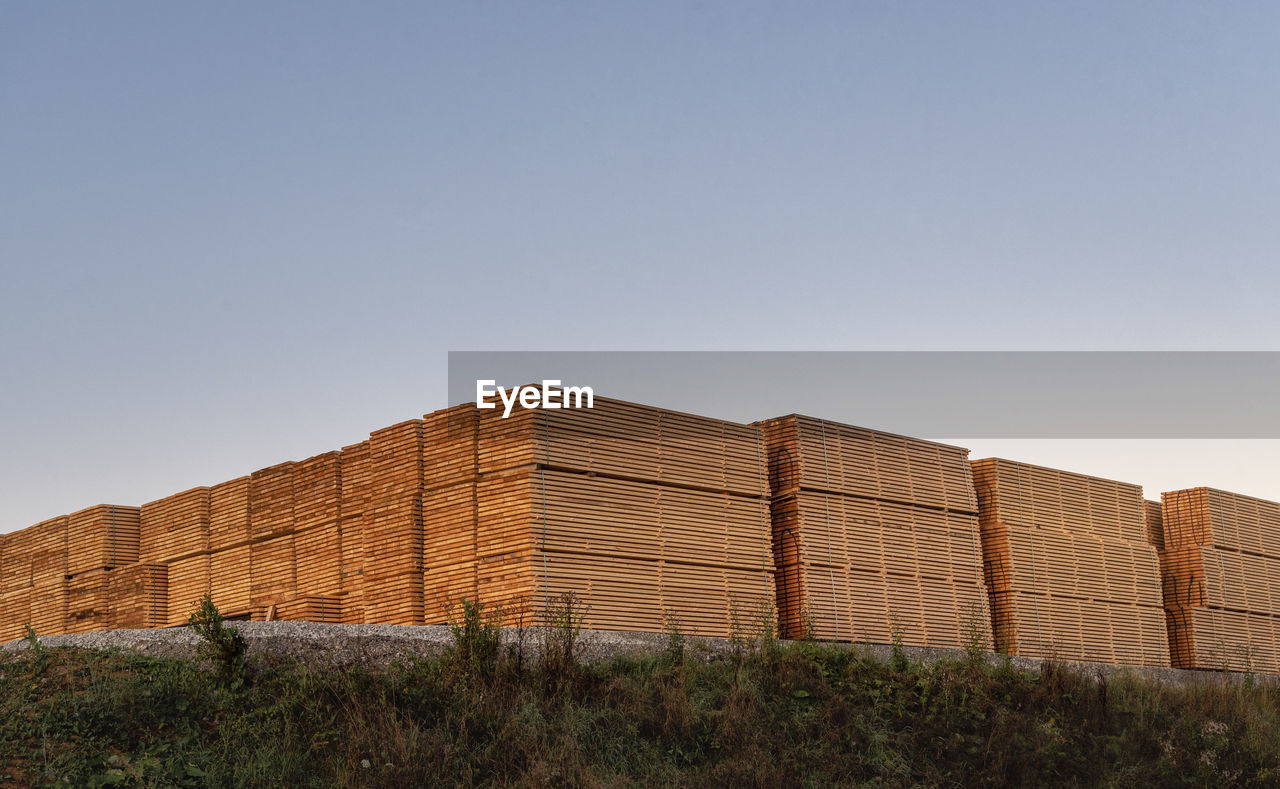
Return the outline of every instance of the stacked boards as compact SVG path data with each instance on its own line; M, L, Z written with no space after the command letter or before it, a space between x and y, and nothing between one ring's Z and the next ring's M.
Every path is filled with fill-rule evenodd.
M1209 488L1191 488L1162 494L1165 548L1159 553L1173 665L1183 668L1278 672L1280 668L1280 504Z
M141 508L117 505L98 505L70 514L67 521L67 607L63 629L69 632L91 632L116 626L111 594L113 575L119 568L139 563Z
M146 556L166 568L167 584L165 625L183 625L207 593L227 618L248 619L282 618L275 610L304 613L310 610L301 598L324 597L326 613L339 606L345 591L341 582L341 538L339 517L342 453L334 451L303 460L277 464L208 488L200 488L143 506L145 529L147 508L188 513L186 518L174 524L184 538L169 540L169 550L160 556ZM307 551L299 562L298 545ZM171 501L184 496L188 502Z
M1159 567L1155 550L1149 543L1147 509L1140 486L994 458L973 461L974 482L978 497L985 573L991 598L997 649L1020 656L1132 665L1169 666L1170 658L1161 600Z
M0 553L0 641L22 636L27 625L42 634L99 630L114 626L110 579L118 568L138 562L140 510L135 506L98 505L6 535Z
M504 419L499 411L474 409L474 478L467 484L434 488L424 496L429 553L458 557L451 565L427 568L429 622L452 615L460 598L468 596L536 623L570 592L580 601L583 627L661 632L673 621L687 634L723 636L756 630L772 614L773 574L763 436L757 427L598 397L591 409L523 411ZM462 471L465 462L459 457L444 467Z
M65 619L67 610L68 516L61 516L6 535L3 554L0 558L0 614L4 619L0 631L13 638L22 636L28 623L40 633L65 632Z
M886 643L898 637L907 646L955 647L989 642L990 619L983 585L975 503L966 449L792 414L758 423L766 436L779 619L783 636Z

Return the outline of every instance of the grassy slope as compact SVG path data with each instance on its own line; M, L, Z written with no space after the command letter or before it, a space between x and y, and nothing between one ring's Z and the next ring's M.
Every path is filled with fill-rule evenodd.
M275 786L392 786L445 784L598 785L782 785L870 783L874 785L1280 785L1280 689L1208 681L1193 687L1169 687L1125 677L1103 683L1061 668L1033 674L966 661L931 665L877 662L853 650L807 644L782 647L767 642L710 664L683 660L678 648L664 655L583 666L553 660L542 666L520 665L485 645L483 633L458 640L465 649L381 674L309 670L296 664L253 665L242 680L221 680L190 662L66 649L0 656L0 785Z

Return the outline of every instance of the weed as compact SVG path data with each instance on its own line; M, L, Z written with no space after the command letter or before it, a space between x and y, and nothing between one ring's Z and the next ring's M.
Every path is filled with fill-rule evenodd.
M900 619L896 613L890 612L891 643L891 665L895 671L903 672L909 668L909 662L904 651L904 635L905 629Z
M507 674L513 678L519 678L524 674L526 657L528 653L529 626L528 628L529 609L528 598L523 596L511 601L506 618L511 619L507 624L507 629L510 634L509 642L506 647L506 658L504 665Z
M666 628L668 639L664 654L668 663L675 667L683 667L686 656L686 641L678 614L673 611L668 611L665 618Z
M25 625L25 634L23 638L30 650L32 658L39 672L42 673L47 663L47 652L44 646L40 641L36 632L30 624Z
M966 625L965 640L965 664L971 668L975 668L983 664L986 653L986 630L983 626L981 616L975 611L971 611Z
M588 610L574 592L565 592L548 601L548 607L543 613L542 639L539 666L545 678L553 684L560 684L574 673L577 667L577 642Z
M486 616L482 602L463 599L461 603L462 621L449 624L454 643L454 656L458 665L467 676L488 680L493 678L497 670L501 644L501 611Z
M247 645L237 628L226 626L220 611L207 593L198 608L189 616L188 625L201 638L197 648L198 654L212 663L217 676L225 685L235 688L243 684L245 665L244 657Z
M981 786L1280 785L1280 685L1265 677L1252 684L1209 675L1183 684L1160 684L1135 673L1106 676L1050 663L1037 673L1006 664L968 668L951 662L892 665L841 645L782 643L705 661L687 659L678 670L662 655L623 657L596 664L578 663L552 683L545 673L498 670L488 682L459 681L457 649L384 672L331 668L309 669L285 660L255 665L253 681L229 694L192 661L48 647L42 673L26 655L0 655L0 785L279 786L552 785L768 785ZM576 601L559 601L549 621L582 622ZM493 621L472 610L473 633L482 633ZM572 644L572 635L548 628L546 640Z
M816 641L817 635L815 619L811 608L807 601L801 608L800 613L802 628L802 640L808 642L812 642Z

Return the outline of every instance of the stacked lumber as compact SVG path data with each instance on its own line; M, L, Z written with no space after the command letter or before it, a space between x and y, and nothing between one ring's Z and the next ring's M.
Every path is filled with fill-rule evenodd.
M253 543L249 547L250 562L249 571L250 587L249 602L252 607L268 607L290 598L297 593L297 560L295 550L295 536L291 534L281 536Z
M25 625L29 618L29 587L30 571L29 554L12 545L18 532L13 535L0 534L0 644L19 638L25 633ZM16 537L20 546L22 537Z
M30 614L30 603L32 591L29 586L20 590L0 593L0 644L24 637L26 633L26 626L31 621Z
M136 564L111 571L108 576L108 583L112 628L152 628L165 626L169 618L168 599L168 569L165 565Z
M25 548L30 552L31 570L31 583L33 587L65 580L68 568L67 535L68 516L60 516L37 524L27 529L27 542ZM56 630L47 630L43 632L56 632Z
M1158 550L1162 550L1165 546L1162 509L1162 502L1146 500L1144 504L1144 523L1147 542Z
M763 437L751 426L597 397L592 409L517 411L505 420L498 411L474 409L474 480L437 486L423 494L424 526L428 546L439 545L450 559L426 571L428 621L444 621L456 614L458 597L474 595L488 606L506 609L507 616L539 622L566 592L575 593L588 628L662 631L671 617L689 634L724 636L760 625L762 615L771 615L773 561L769 542ZM470 427L459 411L454 415L454 441L471 444ZM468 472L460 449L455 463L443 464L461 474Z
M371 488L369 444L368 440L343 448L339 508L339 524L341 555L341 572L343 623L356 624L364 622L363 596L364 552L364 526L368 513L369 493Z
M300 593L336 597L342 594L342 537L339 525L342 457L340 452L335 451L322 454L296 464L293 473L293 518L296 560L296 584Z
M1148 520L1140 486L991 457L972 464L979 505L983 555L997 646L1003 652L1023 656L1131 665L1168 666L1170 658L1161 600L1159 567L1155 548L1150 544Z
M1210 488L1193 488L1162 494L1165 549L1160 554L1164 600L1174 665L1183 668L1278 672L1280 666L1280 504Z
M245 545L250 538L249 524L250 520L249 498L250 486L250 476L245 476L212 486L209 495L209 549L215 551L219 551Z
M368 590L376 590L376 594L366 594L362 601L365 621L389 624L415 625L423 623L423 545L421 499L423 447L423 420L410 420L372 433L369 440L369 489L362 529L363 570L362 581Z
M788 415L760 423L767 438L772 522L772 547L778 574L777 592L782 634L791 638L810 636L829 640L887 643L898 636L906 646L962 647L975 638L986 644L990 630L967 449L796 415Z
M115 505L98 505L80 511L68 516L68 574L75 575L95 570L114 568L139 561L140 520L140 508Z
M36 633L43 635L66 633L67 601L68 581L64 575L48 577L35 581L30 589L30 604L29 623Z
M462 599L476 600L478 595L477 555L478 499L477 485L478 437L478 411L470 403L423 415L422 512L424 604L424 622L444 622L454 616Z
M205 595L210 593L210 556L208 552L202 552L195 555L171 561L166 563L167 583L167 607L165 624L169 626L185 625L191 615L200 605Z
M34 543L36 535L29 527L3 536L4 537L3 550L0 554L0 594L10 594L30 589L32 581L32 562L34 551Z
M242 543L238 545L211 552L209 556L210 594L211 599L223 615L229 617L239 616L248 612L252 606L253 577L251 555L253 548L250 543Z
M760 495L763 448L757 445L754 427L606 398L596 397L592 409L517 410L504 420L498 410L480 411L476 472L484 475L515 468L537 466L754 496Z
M304 621L334 624L342 624L342 604L340 598L329 596L303 595L274 604L273 619L285 621Z
M110 569L95 569L79 573L67 579L66 621L61 632L76 633L91 632L109 629L114 626L110 597Z
M862 498L897 502L960 513L975 513L977 509L966 449L800 415L789 415L760 423L771 434L769 466L770 487L774 497L802 489L817 490Z
M209 487L198 487L142 505L140 515L139 560L145 563L165 563L200 552L208 549L210 506Z
M26 528L22 547L30 554L30 589L29 624L40 634L54 634L65 632L67 605L67 516L60 516Z
M251 539L265 539L289 533L293 530L293 468L295 463L290 461L255 471L250 475L249 488L249 517L248 532Z

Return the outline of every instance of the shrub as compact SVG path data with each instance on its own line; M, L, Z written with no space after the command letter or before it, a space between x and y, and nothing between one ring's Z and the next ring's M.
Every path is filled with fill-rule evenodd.
M225 626L223 618L210 596L206 593L200 605L190 616L188 624L201 639L196 649L199 656L211 662L219 679L228 686L237 686L243 682L244 676L246 644L238 629Z

